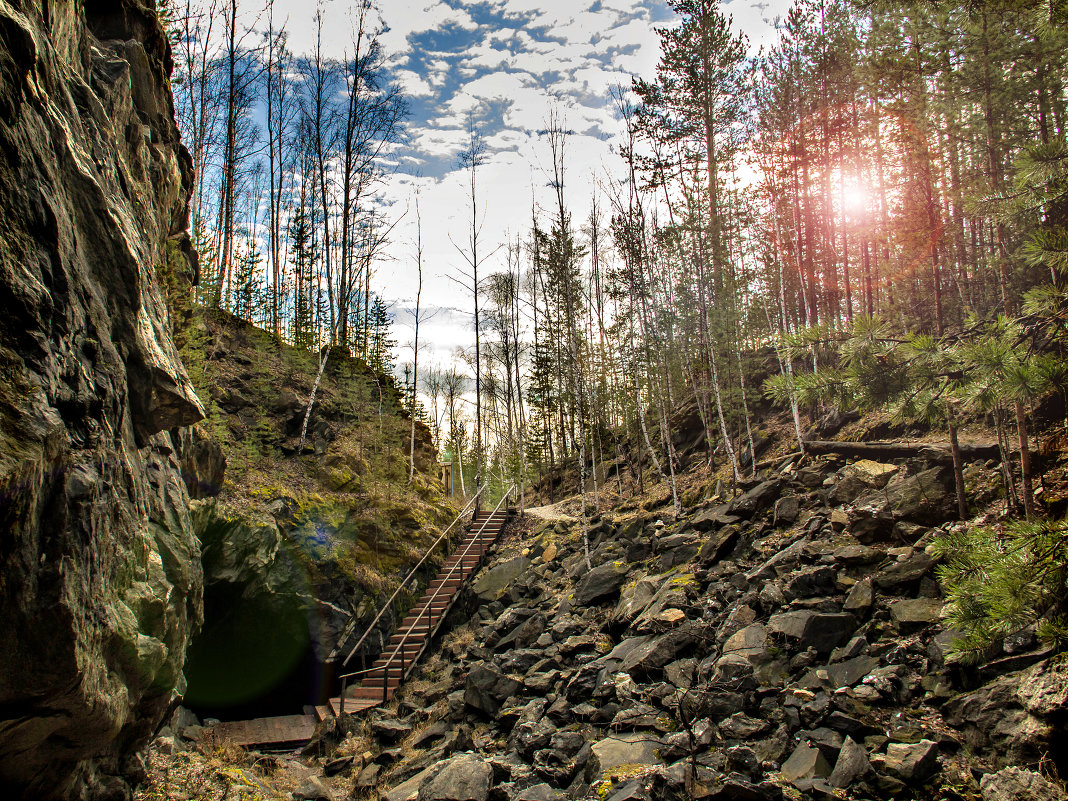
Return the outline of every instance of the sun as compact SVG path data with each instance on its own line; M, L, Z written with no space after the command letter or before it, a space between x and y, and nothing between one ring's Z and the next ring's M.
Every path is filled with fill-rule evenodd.
M853 175L835 175L834 185L838 188L838 198L843 212L851 217L856 218L863 216L871 208L872 196L870 189L864 181Z

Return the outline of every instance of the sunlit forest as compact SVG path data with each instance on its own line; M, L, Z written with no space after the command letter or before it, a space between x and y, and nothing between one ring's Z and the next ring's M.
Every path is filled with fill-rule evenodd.
M676 21L659 30L659 67L610 92L618 119L617 162L593 182L569 159L567 107L547 101L542 139L556 201L534 207L528 232L516 237L482 228L477 174L486 168L486 143L474 122L457 163L469 174L468 230L457 232L476 343L452 365L404 371L407 396L431 421L439 444L467 461L468 482L488 470L500 480L544 473L569 460L602 485L605 459L651 459L668 482L677 461L668 432L676 406L689 400L701 418L710 463L729 465L736 478L753 462L752 412L768 396L791 411L799 441L803 414L827 403L899 410L955 435L958 419L990 415L1004 449L1021 453L1004 478L1011 501L1032 508L1027 423L1029 404L1062 381L1060 360L1045 356L1062 335L1061 272L1065 266L1065 30L1059 5L1015 2L981 4L800 2L782 20L776 46L755 53L718 3L675 0ZM241 29L234 4L167 8L176 46L175 88L179 122L198 177L191 215L203 273L194 302L223 307L302 347L341 346L383 369L396 370L397 353L376 273L394 221L375 197L392 176L383 155L404 136L406 100L390 77L365 5L347 62L291 50L270 3L258 17L262 33ZM567 205L577 180L588 203ZM457 401L477 394L473 411Z

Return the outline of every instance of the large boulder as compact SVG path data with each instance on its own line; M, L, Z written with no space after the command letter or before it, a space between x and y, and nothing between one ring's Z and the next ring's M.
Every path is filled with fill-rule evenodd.
M462 753L449 758L437 773L420 785L418 793L418 801L486 801L493 778L493 770L489 763L474 753Z
M999 677L976 690L953 697L943 706L943 716L950 725L962 730L967 745L975 750L991 749L999 766L1036 764L1055 748L1062 731L1060 722L1068 703L1068 665L1062 659L1051 659L1039 663L1027 669Z
M0 3L0 291L4 312L0 317L0 509L4 541L0 563L0 783L9 799L121 795L123 764L151 738L180 685L188 640L202 617L199 546L191 525L176 433L204 415L172 340L165 284L184 297L198 269L187 231L193 173L174 121L168 38L152 5L134 0L93 3L57 0L46 3Z
M519 681L496 671L484 664L477 664L469 671L464 690L464 703L490 716L496 715L504 701L518 692L522 685Z
M663 741L651 734L634 732L615 734L602 739L592 745L592 752L587 765L587 778L593 782L605 777L611 770L620 766L652 766L664 764L659 752L664 746Z
M851 638L857 627L857 621L852 615L845 613L821 613L809 610L799 610L774 615L768 620L767 631L771 636L794 644L802 650L812 647L822 653L828 653Z
M531 564L530 559L521 556L493 566L481 572L472 583L472 590L482 601L495 601L502 597L515 580L525 573Z
M607 600L616 594L627 578L629 566L622 562L611 562L595 568L587 573L578 583L575 590L573 600L574 604L584 606L592 603Z
M873 541L889 538L897 521L905 521L927 525L936 525L953 518L956 513L956 502L952 487L952 473L941 467L935 467L910 476L897 475L882 489L875 490L858 498L853 505L849 518L850 533L863 541Z
M1040 774L1028 769L1015 766L1011 766L1000 771L982 776L981 785L983 801L1066 801L1068 795L1061 786L1047 779Z

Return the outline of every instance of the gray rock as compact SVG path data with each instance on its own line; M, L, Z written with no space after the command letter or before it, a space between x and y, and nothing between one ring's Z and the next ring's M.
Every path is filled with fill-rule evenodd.
M721 504L714 507L700 511L690 519L690 525L699 532L703 532L729 525L738 521L738 517L729 513L729 504Z
M787 761L782 765L781 772L786 779L795 785L802 780L828 777L832 771L831 767L818 749L803 743L797 746Z
M761 737L770 732L772 726L768 721L750 717L739 711L718 724L721 736L732 739L748 740Z
M642 578L624 589L611 618L612 624L629 623L644 611L656 594L661 584L654 578Z
M409 735L412 731L412 725L395 719L376 719L371 722L371 729L376 738L388 744L395 744L399 742Z
M522 685L519 681L498 672L482 664L472 666L466 681L464 692L464 703L490 716L496 715L502 703L509 697L516 694Z
M372 762L364 767L359 774L356 780L355 786L359 788L369 788L377 785L379 775L382 769L381 765Z
M806 536L797 540L785 548L779 550L762 564L745 573L744 578L749 582L769 580L775 578L779 569L795 563L801 558L809 541Z
M888 745L886 754L881 761L882 766L887 773L907 783L914 784L923 784L939 771L938 744L929 740L922 740L917 743L892 743Z
M590 571L579 582L574 592L573 603L579 606L585 606L596 601L603 601L616 594L627 578L629 566L622 562L612 562L599 566Z
M877 573L874 578L875 585L881 590L896 591L908 585L913 585L917 583L933 569L934 559L924 551L920 551L903 561L894 563Z
M799 500L796 496L786 496L778 499L775 503L773 513L774 526L781 527L791 525L798 520L800 509Z
M439 771L419 786L418 801L486 801L493 778L493 770L489 763L476 754L469 753L455 755L447 760Z
M943 605L941 599L921 598L893 602L890 606L890 613L895 625L900 631L909 632L931 624L939 620L939 616Z
M834 592L837 573L833 568L826 566L817 566L799 571L793 574L784 591L785 596L790 599L804 598L827 595Z
M771 617L767 625L768 633L793 642L802 650L811 647L822 653L828 653L836 647L851 638L856 630L857 622L852 615L844 613L821 613L805 610L777 614Z
M980 783L983 801L1065 801L1068 796L1060 785L1054 783L1034 771L1024 768L1013 766L984 776Z
M729 509L730 513L744 517L751 517L771 506L778 497L782 488L782 483L778 478L762 482L734 500L730 505Z
M847 612L856 612L864 615L872 606L874 602L874 592L872 579L869 576L853 584L843 604L843 610Z
M561 801L566 798L565 794L552 788L551 786L545 783L540 783L519 791L514 797L512 801Z
M761 664L770 660L770 654L766 627L760 624L753 624L740 630L727 639L721 650L722 657L742 657L754 664Z
M658 753L664 744L662 740L650 734L644 733L623 733L606 737L592 745L592 753L586 768L587 779L592 782L604 778L610 770L621 765L652 765L664 764Z
M299 801L333 801L334 796L330 790L321 779L315 776L308 776L292 794L293 798Z
M481 572L472 583L472 590L482 601L493 601L502 598L514 581L526 572L531 563L530 559L521 556L496 565Z
M703 636L707 629L705 624L695 621L686 621L675 629L645 642L631 650L620 662L620 670L637 675L641 675L660 668L674 660L679 653L689 647Z
M939 467L924 471L912 476L896 476L884 488L858 498L850 513L849 525L851 533L863 542L884 539L892 535L895 523L901 520L928 525L936 525L955 516L955 498L951 489L951 477L945 469Z
M827 782L833 787L840 788L847 787L858 779L871 772L871 767L866 749L851 738L847 736L839 753L833 770Z
M1059 701L1068 690L1068 667L1055 660L1047 660L1021 671L1001 676L974 691L957 695L946 702L942 711L947 722L964 733L966 744L973 749L990 749L996 756L998 766L1036 764L1058 746L1063 730L1056 711Z

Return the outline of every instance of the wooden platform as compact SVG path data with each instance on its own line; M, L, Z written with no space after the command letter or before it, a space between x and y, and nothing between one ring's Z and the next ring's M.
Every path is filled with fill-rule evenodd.
M284 716L225 722L215 724L210 731L218 739L245 747L259 747L266 746L281 747L287 745L300 746L312 739L318 721L316 717L311 715L290 715Z
M370 670L362 674L363 681L359 685L347 687L344 714L355 714L378 706L392 697L417 662L449 611L462 586L478 571L487 552L496 541L509 518L509 512L476 512L461 541L396 630ZM223 722L211 727L209 736L248 748L274 748L299 747L311 739L318 723L328 717L341 715L340 697L334 697L324 705L306 708L306 714Z

